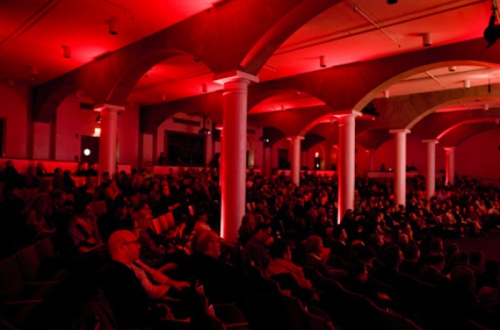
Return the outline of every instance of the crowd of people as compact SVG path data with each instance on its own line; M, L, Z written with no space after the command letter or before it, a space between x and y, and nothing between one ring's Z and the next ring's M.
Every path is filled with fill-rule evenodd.
M349 290L364 295L381 307L403 313L398 303L397 288L405 284L409 277L448 292L441 303L449 313L474 317L482 309L500 313L500 262L486 259L481 251L468 254L461 251L456 244L444 245L443 239L486 236L500 226L500 187L480 184L477 180L457 177L452 188L439 178L434 198L426 199L424 178L418 175L407 181L407 205L393 205L392 181L380 181L363 177L356 177L355 208L346 212L339 223L337 202L338 178L302 173L299 187L280 171L274 171L268 178L250 171L247 177L247 213L242 219L237 242L226 242L219 237L220 219L220 193L217 168L203 169L187 168L161 176L154 176L146 170L117 173L114 179L104 172L98 185L95 177L89 177L85 185L76 187L69 174L59 168L49 179L31 167L25 175L19 175L8 161L3 176L3 200L1 204L4 256L45 235L51 235L65 262L73 264L103 247L109 252L106 264L95 272L96 280L113 310L119 324L148 326L172 319L189 317L189 306L180 312L174 310L160 298L171 295L183 297L182 293L197 284L202 284L209 299L215 302L237 302L250 293L244 291L245 276L240 271L249 265L260 270L263 276L275 279L319 316L330 318L321 309L322 297L309 275L312 270L325 278L337 281ZM152 220L168 213L174 217L176 223L161 233L154 230ZM37 194L28 201L18 196L15 189L38 188ZM91 204L97 201L105 201L107 212L97 216Z

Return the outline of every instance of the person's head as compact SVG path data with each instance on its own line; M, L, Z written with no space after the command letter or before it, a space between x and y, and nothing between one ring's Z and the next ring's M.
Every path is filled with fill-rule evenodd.
M392 268L398 268L404 258L403 254L400 248L397 244L390 244L386 246L385 246L383 252L382 250L381 259L382 263L386 265L387 267Z
M254 231L254 237L261 242L264 243L270 238L272 229L271 229L270 225L264 222L256 224Z
M243 216L241 226L250 230L253 231L255 227L255 222L254 215L251 213L247 213Z
M398 237L398 243L403 246L408 246L409 244L409 239L407 234L403 233L400 233Z
M316 235L310 235L306 240L305 245L305 249L306 253L312 253L320 256L323 251L324 247L323 246L323 240L320 236Z
M445 258L443 253L439 252L434 252L436 253L432 253L428 256L427 261L429 265L434 267L440 271L443 271L445 264Z
M420 258L420 249L418 245L413 243L411 243L405 248L404 252L404 256L406 260L411 261L418 261Z
M348 237L347 234L346 230L341 226L335 226L332 231L332 236L334 240L342 242L346 242Z
M460 288L470 292L475 293L475 277L474 273L471 269L466 266L457 266L452 268L450 272L450 278L451 282Z
M135 261L139 258L140 249L140 245L135 234L128 230L117 230L111 234L109 238L107 243L109 252L112 259L116 261L121 262L128 265Z
M292 248L293 244L291 241L283 240L277 240L272 243L270 247L270 254L271 258L276 258L283 259L291 261L292 259Z
M469 258L469 263L472 265L477 266L481 266L483 265L485 256L483 252L481 251L473 251L475 252L471 252Z
M210 256L214 258L219 258L221 251L221 240L219 236L214 231L208 230L202 230L193 238L194 242L194 246L195 252L201 253Z

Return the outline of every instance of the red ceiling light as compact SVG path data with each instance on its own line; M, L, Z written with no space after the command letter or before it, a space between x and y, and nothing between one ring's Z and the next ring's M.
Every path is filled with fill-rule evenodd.
M115 26L116 21L115 19L111 19L107 21L108 25L108 30L109 34L113 35L117 35L118 33Z
M321 68L325 68L327 66L326 64L326 60L324 55L323 55L321 56L320 57L320 66Z
M424 47L428 47L432 45L432 38L430 33L424 33L423 36L423 45Z
M63 53L64 58L68 58L67 59L71 58L71 48L70 50L69 46L64 45L62 46L63 52Z

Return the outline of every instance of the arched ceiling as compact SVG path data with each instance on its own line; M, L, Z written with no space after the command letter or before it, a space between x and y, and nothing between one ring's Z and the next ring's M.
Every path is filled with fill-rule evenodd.
M400 1L392 6L381 0L287 0L205 0L189 1L167 0L71 0L0 1L0 80L12 87L23 84L34 87L36 92L35 106L54 107L65 94L79 89L96 96L92 90L104 83L110 85L93 99L104 98L118 102L131 102L140 106L142 132L151 132L159 121L178 111L204 113L220 124L220 86L212 82L212 74L226 69L244 69L257 74L261 83L251 86L249 102L251 108L249 120L273 127L287 135L303 133L305 128L324 132L321 136L330 135L325 127L329 112L360 107L373 100L381 115L368 120L357 120L357 139L366 139L365 144L378 145L368 139L371 134L375 142L388 135L382 130L410 126L417 133L421 121L428 123L435 117L431 113L459 113L481 108L487 103L490 110L499 107L498 101L484 92L489 84L495 89L500 82L499 59L500 46L495 44L488 49L482 35L491 14L491 1L461 0ZM393 60L422 61L414 71L387 73L375 70L378 64ZM431 45L425 48L422 43L424 33L430 33ZM449 100L437 102L428 96L434 93ZM264 96L272 88L282 92ZM434 58L444 62L428 66ZM358 99L354 106L348 97ZM449 116L461 121L462 115ZM466 80L472 88L464 90ZM50 121L49 115L38 120ZM112 28L118 33L113 35L108 32ZM371 90L359 89L371 85ZM299 77L311 77L312 81Z

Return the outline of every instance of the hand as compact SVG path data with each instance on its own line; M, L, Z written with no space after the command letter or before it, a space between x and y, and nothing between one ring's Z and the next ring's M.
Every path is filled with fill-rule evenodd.
M185 288L189 288L190 286L189 282L183 281L171 281L173 282L169 283L171 286L172 287L179 291L181 291Z

